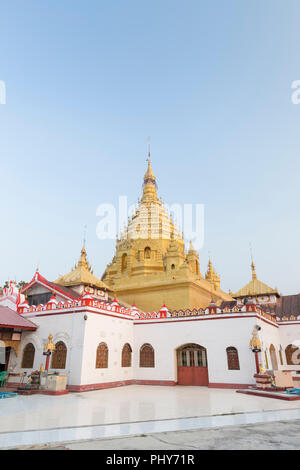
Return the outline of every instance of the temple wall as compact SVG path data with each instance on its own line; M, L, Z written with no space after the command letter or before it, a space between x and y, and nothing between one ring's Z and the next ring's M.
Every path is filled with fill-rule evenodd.
M195 321L188 320L159 323L135 324L135 376L137 380L177 382L177 368L176 349L187 343L196 343L206 348L207 353L209 380L211 386L219 384L254 384L255 362L254 355L248 346L256 320L253 318L246 317L225 319L212 318ZM139 368L138 357L138 352L143 343L150 343L155 351L155 368ZM231 346L237 348L239 356L240 370L228 370L226 348Z
M81 380L80 385L98 384L102 383L106 384L129 380L133 380L133 367L121 367L122 348L128 342L133 351L133 359L135 354L133 343L133 321L128 319L124 319L110 316L88 313L88 318L85 323L84 349L83 358L83 363ZM109 351L108 356L108 368L102 369L95 368L96 362L96 354L98 345L103 342L106 343Z
M212 296L212 292L192 282L188 282L182 286L178 279L178 283L169 279L168 283L162 280L160 284L154 286L148 285L141 289L142 285L142 281L140 286L136 285L136 289L124 288L116 289L116 296L121 302L125 302L130 305L135 304L143 311L148 312L159 311L165 303L170 311L182 309L193 309L206 308L210 303ZM214 291L214 298L219 299L223 298L228 300L225 294L220 291Z
M145 288L145 291L138 289L133 292L130 290L117 291L117 297L121 302L125 302L130 305L136 304L142 311L148 312L159 311L164 304L168 305L169 310L175 310L180 305L185 309L189 307L190 303L190 292L188 286L179 287L175 286L170 289L162 284L154 288Z
M44 345L50 333L53 334L53 342L62 341L67 345L67 358L66 369L58 372L68 375L68 385L75 390L86 390L105 387L123 385L127 383L148 383L175 384L177 380L177 358L176 351L179 347L189 343L196 343L206 348L208 364L209 386L224 387L238 385L254 384L255 362L254 355L249 346L253 328L257 324L262 327L259 336L262 343L261 363L266 369L265 355L267 349L268 369L272 368L271 364L270 345L274 345L279 369L300 370L300 366L287 366L284 353L282 366L279 353L280 346L284 348L300 337L300 324L275 326L258 317L230 313L225 319L212 315L201 318L181 318L170 320L136 320L116 317L110 314L98 314L84 311L79 313L45 315L40 317L28 314L25 316L39 326L36 332L23 332L18 356L11 354L9 367L14 367L14 372L23 372L21 365L24 347L31 341L35 347L34 367L30 370L26 369L27 373L40 368L41 364L46 362L46 358L43 354ZM155 350L155 368L139 368L139 353L141 346L149 342ZM96 358L97 346L104 341L109 349L108 368L96 369ZM228 370L226 347L237 347L239 358L240 370ZM125 343L129 343L132 349L132 367L125 368L121 367L122 350Z
M261 328L259 335L262 345L262 352L259 354L260 362L265 370L273 370L270 350L270 346L273 345L275 349L276 359L277 359L278 369L284 369L285 367L281 365L279 353L280 345L280 332L279 328L272 325L261 320L258 320L257 323ZM266 361L266 355L267 359L268 363Z
M25 316L30 320L35 323L38 327L37 331L33 332L22 332L21 343L18 356L11 355L8 368L14 367L14 372L25 372L29 373L40 368L42 363L45 367L46 356L43 356L44 346L50 333L53 335L53 342L63 341L67 348L66 369L59 369L60 374L66 374L68 378L68 384L76 384L81 382L81 371L85 322L83 318L84 314L79 314L48 315L43 317L35 317ZM35 348L34 365L32 369L23 369L22 366L23 351L26 345L31 342ZM55 371L50 368L49 371Z

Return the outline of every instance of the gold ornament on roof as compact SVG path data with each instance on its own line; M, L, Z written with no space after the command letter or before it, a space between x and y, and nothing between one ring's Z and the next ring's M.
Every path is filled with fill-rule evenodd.
M210 257L209 259L208 268L205 275L205 279L213 284L215 288L220 287L220 277L216 272L213 267L212 262Z
M257 279L257 276L254 262L252 261L251 265L252 275L252 280L242 288L234 294L233 293L233 297L241 297L252 296L267 295L273 294L278 295L278 291L277 288L273 289L261 281Z
M252 274L252 280L256 280L257 278L255 267L254 261L253 260L251 264Z
M94 275L92 268L88 262L87 257L85 246L83 246L79 260L71 272L58 278L54 283L67 287L82 285L88 285L102 289L106 290L110 290L107 285Z

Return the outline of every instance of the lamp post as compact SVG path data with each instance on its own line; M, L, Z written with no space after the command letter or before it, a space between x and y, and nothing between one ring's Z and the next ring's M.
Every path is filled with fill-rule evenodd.
M255 326L252 333L252 338L250 342L250 347L252 351L255 355L256 371L257 375L258 374L260 373L259 358L259 354L261 351L262 346L260 341L258 337L258 331L262 330L261 329L261 327L257 325L255 325Z
M53 336L50 332L48 339L48 343L45 344L44 349L43 355L47 356L45 368L45 370L48 374L50 359L52 351L55 351L55 344L52 342Z

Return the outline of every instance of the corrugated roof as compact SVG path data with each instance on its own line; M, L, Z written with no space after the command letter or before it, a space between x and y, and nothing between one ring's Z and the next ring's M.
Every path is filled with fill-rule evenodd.
M32 330L36 330L37 326L32 322L25 318L8 307L2 306L0 306L0 325L1 327L12 328Z
M252 296L263 295L268 294L266 295L274 294L278 295L278 293L277 289L274 289L268 286L268 285L257 279L252 279L251 281L233 295L234 298L239 297Z
M296 315L294 316L300 315L300 294L296 294L294 295L282 296L277 300L276 304L268 304L263 307L266 312L273 313L279 316L285 316Z

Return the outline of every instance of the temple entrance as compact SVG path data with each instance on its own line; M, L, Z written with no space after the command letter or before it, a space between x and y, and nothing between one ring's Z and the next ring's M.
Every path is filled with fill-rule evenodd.
M177 376L178 385L206 386L208 386L208 377L207 356L206 349L200 345L194 344L188 344L181 347L177 350L177 355L178 377Z

